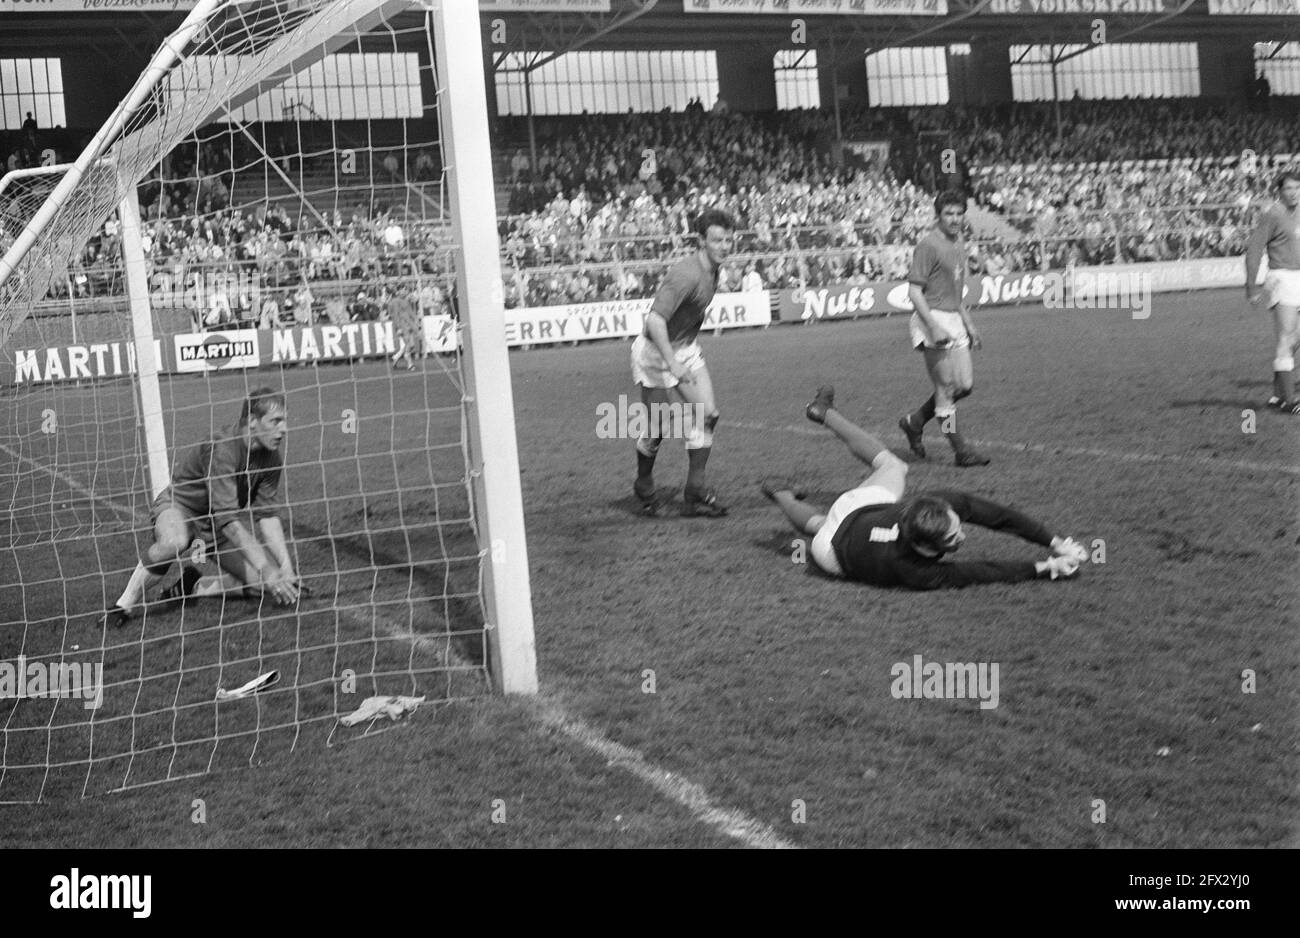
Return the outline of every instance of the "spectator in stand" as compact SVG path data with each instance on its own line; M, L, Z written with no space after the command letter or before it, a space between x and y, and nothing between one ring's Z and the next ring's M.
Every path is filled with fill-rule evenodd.
M357 291L351 306L350 311L350 320L355 322L378 321L380 317L380 310L378 305L368 294L364 287Z
M417 153L414 168L415 178L423 182L434 178L437 172L435 162L429 148L424 146Z
M396 287L388 305L388 313L394 324L395 333L399 343L398 351L391 357L394 365L404 360L407 371L416 368L415 357L424 357L420 315L409 284L401 281Z
M346 304L342 296L336 294L331 296L325 301L324 310L325 319L330 325L341 326L350 322Z
M312 311L314 300L314 296L305 279L304 279L294 293L292 298L293 308L293 317L295 325L301 327L308 327L313 321L313 315Z
M263 297L258 323L260 329L264 331L280 329L280 306L274 290L267 290Z

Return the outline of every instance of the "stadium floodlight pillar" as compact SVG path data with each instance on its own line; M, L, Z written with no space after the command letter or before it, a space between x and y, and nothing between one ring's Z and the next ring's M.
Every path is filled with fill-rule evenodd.
M482 58L478 5L460 0L424 0L423 5L433 20L440 93L439 107L458 261L457 280L464 349L469 438L477 508L479 546L485 553L485 598L495 685L506 693L532 694L537 692L536 660L529 575L507 343Z
M143 427L151 496L156 498L170 483L170 469L167 456L167 445L158 376L160 363L157 359L137 191L128 181L119 209L127 293L130 305L137 372L138 405Z

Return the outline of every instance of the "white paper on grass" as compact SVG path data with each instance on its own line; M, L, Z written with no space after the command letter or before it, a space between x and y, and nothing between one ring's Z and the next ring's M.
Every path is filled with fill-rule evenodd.
M386 716L392 720L396 720L408 713L414 712L425 701L427 697L393 696L372 696L363 701L356 711L339 719L346 726L352 726L364 720Z
M216 693L216 700L224 700L239 699L252 695L279 682L279 671L272 671L263 674L247 682L243 685L231 691L219 688Z

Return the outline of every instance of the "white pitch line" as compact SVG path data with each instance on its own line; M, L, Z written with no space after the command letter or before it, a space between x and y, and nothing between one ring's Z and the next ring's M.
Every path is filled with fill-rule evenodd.
M661 795L687 809L701 823L712 827L751 848L768 849L798 849L769 827L739 811L718 806L703 787L648 762L640 752L608 739L583 721L571 716L555 703L542 701L537 708L542 724L558 731L644 782ZM94 500L130 515L135 514L131 508L90 490L59 470L44 466L0 444L0 449L64 482ZM419 635L376 620L381 629L391 637L408 640L418 648L444 654L443 644L433 637ZM343 607L338 611L357 624L366 625L360 616Z
M24 456L4 444L0 444L0 449L20 462L29 464L34 468L68 484L71 488L85 495L93 500L134 518L136 512L131 506L96 493L59 470L46 466L29 457Z
M623 769L667 799L687 809L699 823L709 826L751 848L762 849L799 849L768 826L737 810L718 806L702 786L651 763L639 751L609 739L584 721L571 715L560 704L541 698L527 703L543 726L553 729L607 760L607 764ZM440 644L429 637L398 630L381 623L382 628L391 636L408 640L417 647L428 646L440 653L444 652Z
M737 810L718 806L703 787L681 776L668 772L646 760L639 751L609 739L580 719L571 716L561 706L550 701L538 699L536 711L543 724L556 730L606 759L610 765L621 768L647 784L661 795L687 809L701 823L709 826L751 848L766 849L798 849L796 845L786 840L770 827Z
M1239 460L1228 460L1195 455L1181 456L1166 454L1127 453L1103 449L1050 444L1023 443L975 439L970 442L980 446L1017 452L1099 458L1135 463L1162 463L1191 464L1219 469L1300 475L1300 466L1277 463L1267 463ZM824 436L829 432L809 426L794 425L774 426L755 422L723 420L723 425L760 432L783 432L809 436Z

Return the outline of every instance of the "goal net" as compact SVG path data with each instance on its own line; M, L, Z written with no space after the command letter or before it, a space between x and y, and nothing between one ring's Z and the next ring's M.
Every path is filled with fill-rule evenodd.
M343 743L488 689L535 690L531 612L503 318L477 12L473 4L368 0L202 0L159 50L133 88L74 163L11 173L0 181L0 495L7 504L0 526L0 803L133 788L254 763L312 740ZM220 552L239 553L221 528L220 549L196 509L181 554L158 583L156 557L143 595L131 595L174 474L205 441L250 438L239 417L252 392L267 388L284 399L287 424L278 492L290 563L306 588L296 604L283 605L232 578ZM223 480L238 496L241 525L253 536L268 537L240 465ZM200 577L190 597L166 596L185 569ZM211 470L200 489L211 503L222 480ZM116 626L103 615L120 602L130 616Z

